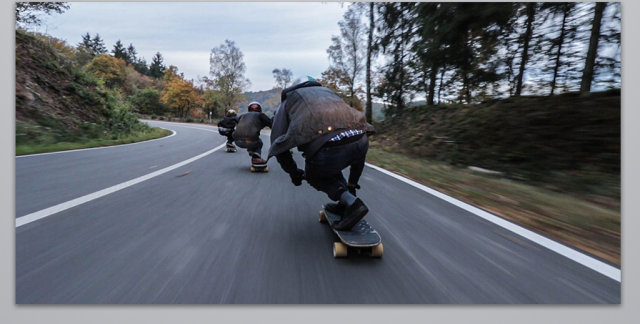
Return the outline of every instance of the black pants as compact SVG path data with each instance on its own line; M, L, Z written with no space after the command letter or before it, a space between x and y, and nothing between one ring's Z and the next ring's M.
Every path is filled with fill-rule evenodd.
M227 139L227 144L233 144L234 139L233 138L233 133L230 133L226 135Z
M342 173L343 169L350 167L349 178L348 184L357 184L364 168L366 155L368 150L369 144L368 137L366 135L354 142L337 146L323 147L311 158L306 160L305 167L305 176L308 183L314 188L327 194L331 200L338 201L343 192L347 190L347 182Z

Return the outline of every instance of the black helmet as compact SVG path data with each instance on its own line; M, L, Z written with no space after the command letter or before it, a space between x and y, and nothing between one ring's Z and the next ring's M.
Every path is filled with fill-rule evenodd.
M249 103L248 108L248 110L249 112L253 111L258 112L262 112L262 110L261 105L257 102L254 101L254 102Z
M225 116L228 117L232 117L236 115L237 114L235 110L234 109L230 109L226 112Z

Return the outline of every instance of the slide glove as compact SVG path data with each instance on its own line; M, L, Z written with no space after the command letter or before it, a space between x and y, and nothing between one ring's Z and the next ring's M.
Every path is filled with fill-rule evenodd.
M356 196L356 189L360 189L360 186L357 184L348 184L347 187L348 191L353 195Z
M305 178L304 170L298 169L297 170L291 173L290 175L292 183L296 186L300 186Z

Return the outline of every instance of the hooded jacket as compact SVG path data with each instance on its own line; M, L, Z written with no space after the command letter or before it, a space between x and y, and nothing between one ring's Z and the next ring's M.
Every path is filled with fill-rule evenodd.
M364 114L352 108L344 102L339 95L317 82L309 81L283 90L281 103L274 117L271 138L271 145L269 153L269 157L275 156L288 151L295 146L304 152L306 157L310 157L334 135L346 130L362 130L371 134L374 130L372 125L366 122Z

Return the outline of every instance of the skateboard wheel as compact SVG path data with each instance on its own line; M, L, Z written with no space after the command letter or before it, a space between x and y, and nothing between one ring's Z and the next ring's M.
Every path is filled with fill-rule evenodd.
M373 257L378 258L382 257L383 253L383 244L381 243L377 245L373 247L372 246L371 255Z
M319 213L319 222L322 223L326 223L327 221L326 215L324 211L322 209Z
M255 172L256 171L255 167L251 166L253 167L250 168L251 172Z
M269 171L268 167L265 167L264 170L264 172L268 172Z
M347 246L341 242L334 242L333 251L334 258L339 258L348 256L347 255Z

